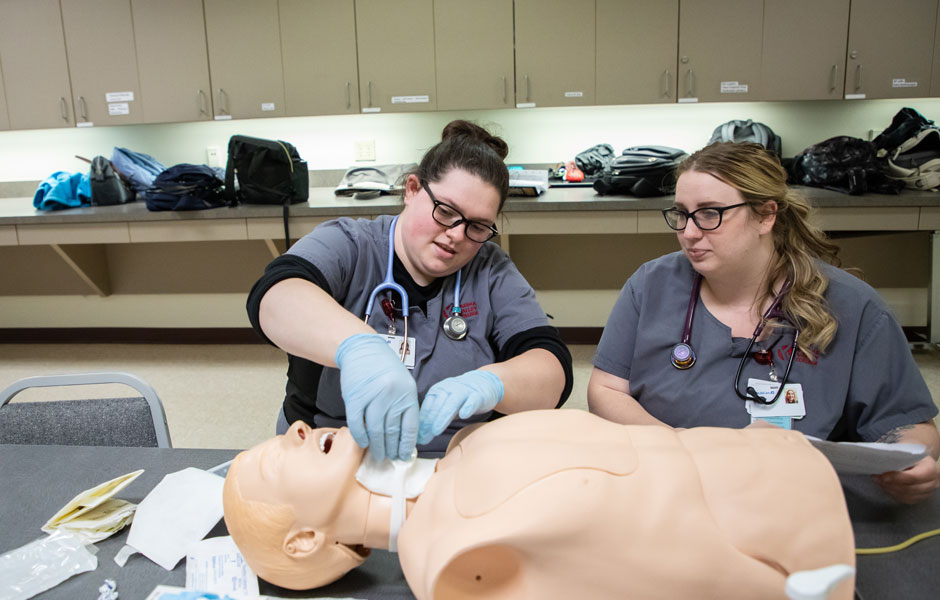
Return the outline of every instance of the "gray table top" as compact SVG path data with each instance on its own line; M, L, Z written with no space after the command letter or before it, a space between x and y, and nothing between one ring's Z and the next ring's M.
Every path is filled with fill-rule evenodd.
M78 492L142 467L146 471L118 495L124 499L139 503L164 475L190 466L207 469L227 461L237 453L233 450L122 448L0 445L0 554L44 536L39 527ZM918 533L940 527L940 495L935 494L930 501L913 507L895 505L866 477L851 477L843 480L858 547L892 546ZM936 599L940 584L940 536L922 541L898 553L858 557L857 589L862 600L887 598ZM122 569L112 559L126 541L126 530L98 544L98 568L70 579L38 597L45 599L95 598L104 578L115 578L120 596L129 600L145 597L157 584L182 586L185 581L185 560L168 572L140 555L133 555ZM365 564L330 586L307 592L291 592L262 582L261 593L284 597L344 597L391 599L412 597L394 554L375 550ZM208 536L225 535L224 524L219 524Z
M148 211L143 201L115 206L85 207L46 212L37 211L33 206L31 197L12 198L0 198L0 225L33 224L53 224L161 221L177 221L238 218L269 218L282 216L282 207L269 205L243 205L196 211ZM656 210L670 206L673 196L638 198L626 196L600 196L591 188L551 188L539 197L510 197L504 208L506 213L519 212ZM325 217L388 214L401 212L401 198L397 196L383 196L374 199L364 200L335 196L333 187L310 188L309 201L290 206L291 217ZM905 207L940 206L940 193L905 191L898 195L871 194L860 196L852 196L818 188L797 187L815 206L825 208Z

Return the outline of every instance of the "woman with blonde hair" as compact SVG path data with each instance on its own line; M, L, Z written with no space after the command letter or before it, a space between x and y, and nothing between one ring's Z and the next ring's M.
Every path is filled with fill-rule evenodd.
M911 353L901 328L874 289L838 267L837 249L811 221L808 201L786 186L786 172L777 159L758 144L718 142L696 152L679 165L674 206L662 211L668 225L676 231L681 250L642 265L624 285L598 346L587 396L591 411L615 422L668 425L672 427L778 425L824 439L918 443L926 446L929 456L910 469L877 476L882 488L897 500L910 503L926 499L940 484L940 437L932 420L938 412ZM782 394L792 390L798 401L787 403Z

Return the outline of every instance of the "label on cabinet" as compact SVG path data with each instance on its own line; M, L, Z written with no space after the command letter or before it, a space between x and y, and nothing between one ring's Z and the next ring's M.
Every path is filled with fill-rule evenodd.
M381 108L379 107L367 107L362 109L363 114L364 113L377 113L381 112Z
M907 81L903 78L896 78L892 80L892 88L915 88L919 85L917 81Z
M722 81L720 84L720 94L727 94L748 93L749 89L748 84L741 84L736 81Z
M129 102L134 101L134 91L128 91L126 92L114 92L106 93L106 102L110 103L115 102Z
M399 104L422 103L429 103L429 95L413 95L411 96L391 96L391 104Z
M564 93L564 97L569 98L579 98L583 97L583 92L581 91L569 91Z
M867 95L863 94L845 94L844 99L849 100L856 100L865 99Z
M516 104L516 108L534 108L536 107L536 103L532 102L528 102L524 103L518 103Z
M108 108L109 116L130 115L129 103L125 102L120 102L118 103L109 103Z
M274 111L276 110L275 105L275 103L271 102L269 103L262 103L261 106L261 111L266 112L270 111Z
M95 123L91 122L78 122L77 124L76 122L76 127L84 128L87 127L93 127Z
M232 115L215 115L214 120L218 121L231 120L232 120Z
M684 97L678 99L678 103L696 103L698 102L698 98L696 97Z

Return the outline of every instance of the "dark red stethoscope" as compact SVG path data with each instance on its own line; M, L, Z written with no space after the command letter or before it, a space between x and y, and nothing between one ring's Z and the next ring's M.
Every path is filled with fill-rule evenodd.
M792 286L792 281L787 279L756 327L738 367L733 384L735 393L739 398L767 405L772 404L781 396L788 381L797 347L799 331L792 322L779 308L783 298ZM794 330L793 348L790 354L784 376L773 398L769 400L763 398L749 385L743 394L739 388L741 374L755 342L762 332L764 327L770 320L787 322ZM702 276L696 273L690 297L681 341L671 351L671 362L674 367L681 370L689 369L695 362L695 354L690 344L691 332L696 305L700 295ZM763 365L772 364L772 354L768 349L752 353L756 362Z

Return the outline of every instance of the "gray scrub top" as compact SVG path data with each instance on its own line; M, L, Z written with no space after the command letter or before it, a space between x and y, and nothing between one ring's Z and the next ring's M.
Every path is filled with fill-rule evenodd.
M460 305L469 330L463 340L452 340L443 333L442 325L453 307L456 273L447 277L438 294L428 300L426 314L412 304L409 311L408 336L415 338L415 368L411 371L416 380L419 402L434 383L494 362L497 350L516 334L535 327L549 325L544 312L536 300L534 291L504 252L494 243L488 242L482 245L472 260L461 269ZM388 261L389 226L393 217L386 215L373 220L342 218L322 224L291 247L288 252L312 263L325 277L336 300L354 315L364 316L367 301L373 289L384 280ZM345 425L345 408L341 397L339 370L324 367L317 392L317 426L335 427ZM453 434L467 423L485 421L493 413L486 413L467 420L456 419L443 434L427 445L421 447L421 451L443 451ZM380 334L388 334L388 320L376 298L369 324ZM403 320L396 321L396 335L402 336ZM392 293L396 305L400 305L398 294Z
M732 338L731 329L712 316L699 298L696 307L690 340L697 362L686 371L674 368L669 354L682 337L695 271L680 251L643 264L626 282L609 318L593 361L596 368L630 381L630 393L651 415L675 427L712 426L743 427L751 422L744 403L733 390L735 374L750 338ZM825 354L817 354L812 361L798 351L788 381L802 385L807 415L793 421L793 429L827 440L874 441L897 427L927 421L938 413L900 327L876 291L858 278L821 261L819 267L830 282L825 296L839 330ZM792 346L792 332L774 333L774 363L781 378ZM749 358L741 377L743 391L749 377L768 380L769 368Z

